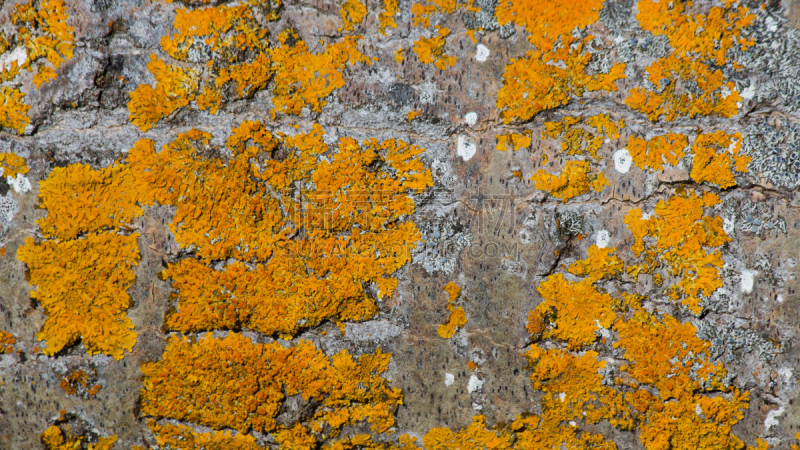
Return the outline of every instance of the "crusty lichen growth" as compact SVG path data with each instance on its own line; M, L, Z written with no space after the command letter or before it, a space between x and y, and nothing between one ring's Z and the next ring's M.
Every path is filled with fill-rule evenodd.
M0 331L0 355L5 354L9 354L13 351L13 347L17 340L13 335L9 333L4 331Z
M23 175L28 173L29 169L26 164L24 158L21 157L13 153L0 153L0 176L15 178L19 175Z
M448 302L446 307L450 314L446 323L439 326L437 330L438 335L444 339L449 339L461 328L466 324L467 320L464 308L456 305L455 302L460 298L461 288L453 282L449 282L445 287L445 291L449 294Z
M338 31L353 31L355 27L362 23L367 15L367 6L358 0L346 0L340 8L340 15L342 22L342 26Z
M740 133L729 134L719 130L712 133L701 134L696 138L692 148L693 156L692 169L690 175L697 183L706 183L718 186L723 189L737 185L733 172L748 172L747 167L752 158L741 154L742 137Z
M583 155L587 154L598 160L598 152L606 140L619 139L621 129L625 127L622 120L614 122L608 114L598 114L590 117L575 117L567 116L557 122L545 122L545 129L542 134L542 138L561 139L561 152L571 155ZM587 128L594 130L590 132Z
M608 185L608 181L603 173L595 174L591 173L591 164L587 161L567 161L562 171L559 175L555 175L548 173L543 170L539 170L531 179L535 182L536 189L544 190L548 192L553 196L560 199L565 202L577 196L585 194L592 190L598 192L602 191L604 187Z
M57 76L54 69L60 68L61 64L73 56L74 42L73 28L67 24L68 16L63 0L33 0L25 4L16 3L10 18L10 22L13 32L9 39L0 31L0 56L8 56L10 60L0 65L0 84L12 83L24 68L30 73L35 67L37 71L32 79L37 89ZM9 86L0 86L0 127L16 130L20 135L31 121L27 114L31 107L23 102L24 93L13 84Z
M38 300L48 317L36 338L48 342L43 354L52 356L81 339L90 355L102 353L121 360L124 350L131 350L137 338L131 321L125 314L132 301L127 291L136 279L132 268L138 264L140 256L136 240L139 233L119 234L135 218L143 213L137 202L136 193L131 185L131 175L120 165L97 171L81 163L64 168L56 168L39 187L41 205L49 214L37 221L45 240L38 242L30 236L18 250L17 257L26 264L30 275L31 297Z
M116 436L104 437L100 437L95 445L90 443L84 447L85 441L83 436L72 436L69 431L65 433L57 426L54 425L49 427L40 435L40 439L46 450L111 450L118 438Z
M250 0L241 4L209 6L192 9L182 8L177 10L174 26L176 34L162 38L161 45L169 57L183 64L169 64L153 56L148 68L156 80L155 88L145 83L132 92L128 108L131 121L145 132L177 110L195 102L199 110L207 110L214 115L226 101L250 97L274 82L272 93L276 111L299 115L305 107L317 112L327 103L325 99L336 89L344 86L343 70L348 63L371 62L356 49L361 37L349 36L329 45L320 53L311 53L307 44L290 28L279 34L276 46L271 46L268 37L269 31L263 20L276 20L279 3L269 8L269 14L265 17L260 12L263 6L261 0ZM355 0L344 5L345 29L351 29L365 17L367 7ZM185 68L186 63L193 63L194 67Z
M628 140L627 147L636 166L643 170L651 169L654 170L663 170L663 164L676 165L683 156L688 145L688 140L685 135L678 133L668 133L663 135L655 136L648 141L637 136L631 136Z
M82 369L78 369L69 372L63 377L59 383L59 385L65 392L68 395L80 396L85 398L88 397L93 396L99 392L102 387L100 384L92 384L92 381L96 379L96 369L92 369L91 374Z
M436 29L437 35L430 38L421 37L416 40L413 47L414 52L423 64L434 64L438 69L443 70L453 66L456 62L456 58L445 54L444 45L445 47L445 38L450 34L450 30L446 28L437 25Z
M390 356L379 351L354 358L344 350L328 358L310 342L300 341L286 348L278 343L254 344L250 339L232 332L227 337L218 339L207 335L192 343L185 339L171 338L160 362L143 364L142 414L158 419L165 418L201 424L215 430L234 429L243 434L253 430L274 435L283 448L294 448L336 438L344 425L368 423L375 433L384 432L395 423L393 411L403 400L399 389L389 387L380 374L386 370ZM308 417L289 426L278 424L276 418L286 397L299 396L306 402L319 405L310 410ZM174 436L183 432L179 427L161 427L151 425L156 432L163 433L165 442L176 442ZM236 445L245 449L247 439L213 432L206 440L243 441Z

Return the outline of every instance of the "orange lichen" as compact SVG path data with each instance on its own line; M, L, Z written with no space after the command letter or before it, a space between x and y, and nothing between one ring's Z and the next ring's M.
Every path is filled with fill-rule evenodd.
M635 208L625 215L625 222L633 234L635 240L632 250L638 256L643 255L644 261L641 265L631 266L628 270L629 274L636 276L640 273L651 273L663 263L667 266L669 275L677 278L677 283L670 288L669 294L671 298L677 300L683 297L682 302L695 313L700 313L700 293L707 296L722 285L720 271L723 263L721 254L719 250L709 253L704 249L718 247L731 240L722 229L722 218L704 216L703 209L719 203L719 198L716 194L707 193L702 196L692 192L682 192L666 201L659 201L651 218L643 218L641 209ZM646 247L646 239L654 244Z
M421 110L412 110L407 113L407 121L411 121L421 116L422 112Z
M567 48L573 42L572 31L576 28L583 28L597 21L605 0L593 0L582 2L537 0L519 1L504 0L500 2L495 11L498 22L502 25L512 23L522 26L527 30L529 42L544 52L549 52L559 45Z
M430 19L433 14L450 14L456 11L459 7L457 0L429 0L428 4L424 5L419 3L415 3L411 6L412 22L415 27L421 26L427 28L431 26Z
M123 313L131 305L131 299L127 292L135 278L132 267L138 265L139 253L136 243L138 232L125 237L112 232L90 234L83 238L63 241L49 240L37 244L32 237L26 238L25 243L18 251L17 258L27 264L30 274L30 284L37 289L29 294L39 302L48 317L36 338L47 341L47 347L43 351L44 355L52 356L81 339L90 355L102 353L121 360L124 350L130 351L136 342L137 335L133 330L133 322Z
M9 333L4 331L0 331L0 355L5 354L10 354L13 350L13 346L17 340L13 335Z
M514 151L525 148L529 148L532 142L531 131L527 130L522 133L513 133L501 135L497 135L498 142L496 148L498 151L506 151L510 144Z
M383 11L379 15L379 34L386 36L386 28L398 28L394 18L399 10L399 0L383 0Z
M450 313L447 323L440 325L437 331L438 335L444 339L448 339L452 337L458 329L462 328L467 322L465 311L462 307L456 306L455 303L460 296L461 288L453 282L449 282L445 287L446 292L448 292L449 296L446 308Z
M684 155L688 142L686 136L678 133L668 133L668 134L656 136L648 141L636 136L631 136L627 143L627 148L636 166L643 170L651 169L656 170L662 170L665 163L675 166Z
M46 450L80 450L84 448L83 445L84 437L80 436L76 437L67 432L66 434L58 427L54 425L49 427L40 435L40 439ZM107 438L101 436L95 444L88 444L87 450L111 450L118 438L114 435Z
M13 31L10 40L6 39L4 34L0 31L0 56L12 48L11 60L0 65L0 83L14 80L23 69L31 72L35 66L37 71L32 80L38 89L44 83L48 82L56 77L55 68L59 68L61 64L73 56L74 42L73 28L67 24L68 15L63 0L34 0L26 4L15 4L9 22ZM21 135L31 119L26 115L30 107L21 101L26 94L15 87L0 86L0 127L14 129Z
M608 114L598 114L590 117L564 117L560 122L545 122L545 129L542 134L543 138L548 137L552 139L561 139L561 151L573 155L579 155L588 154L597 159L597 152L607 139L619 139L620 131L624 126L623 120L615 123ZM593 133L580 125L594 130Z
M717 6L712 7L707 14L685 14L686 5L692 6L691 2L684 1L650 0L641 0L637 5L638 11L637 18L643 29L651 32L655 35L666 35L677 55L684 57L688 56L711 61L720 66L725 64L726 53L736 45L745 50L754 44L753 39L742 38L742 31L754 21L756 16L749 13L745 6L738 6L734 8L735 0L724 0L721 7Z
M367 14L367 6L358 0L346 0L340 8L340 16L343 24L339 31L353 31L357 25L358 25L363 21Z
M739 108L738 103L743 100L737 91L733 82L726 82L721 70L713 70L706 64L695 60L684 58L672 54L654 61L646 70L652 88L638 87L632 89L625 103L631 108L643 113L653 122L662 118L666 121L673 121L679 117L690 117L714 115L722 117L730 117L736 114ZM697 86L692 91L678 92L678 86Z
M450 30L444 27L436 26L437 35L431 38L421 37L415 41L413 48L414 52L423 64L433 64L441 70L445 70L456 63L456 58L445 54L444 45L445 47L445 38L450 34Z
M161 39L162 49L174 59L196 65L187 68L154 60L147 66L156 78L156 86L141 85L132 93L128 108L132 122L145 131L178 109L185 107L196 101L197 107L215 114L223 103L231 99L250 97L274 81L273 98L276 112L300 114L305 106L317 112L326 104L325 98L344 84L342 71L347 63L370 62L356 48L360 37L349 36L329 45L320 53L311 53L307 44L291 29L281 32L276 47L269 46L268 29L260 22L254 9L262 10L262 0L251 0L234 6L223 5L193 9L182 8L177 10L174 27L179 32ZM351 22L367 10L356 7L357 0L352 0L345 9L347 20ZM268 7L267 20L276 20L279 2Z
M545 190L555 197L561 199L565 202L572 198L589 192L590 189L599 192L608 185L608 181L603 173L595 175L591 173L591 165L586 161L567 161L560 175L549 174L543 170L539 170L531 179L535 182L536 189Z
M402 401L401 390L389 388L380 374L386 370L390 356L378 350L373 354L365 354L355 359L344 350L328 358L310 342L300 341L286 348L278 343L255 344L246 337L231 332L227 337L218 339L207 335L192 343L185 339L171 338L160 361L143 365L142 413L147 416L193 422L218 430L229 428L244 433L253 430L272 433L285 448L337 437L343 426L367 422L375 432L382 432L394 425L393 411ZM308 418L289 427L281 425L275 420L287 396L301 396L302 401L320 405L311 409ZM181 430L161 427L153 430L165 432L166 440Z
M505 123L517 120L526 121L543 111L568 104L573 96L580 97L587 91L617 91L614 81L625 78L624 72L625 64L618 64L612 67L607 74L588 75L584 72L591 59L591 54L583 52L583 48L588 39L571 46L563 46L549 52L531 51L523 58L512 59L505 69L503 76L504 82L497 98L496 104Z
M742 137L740 133L728 134L723 131L719 130L708 134L701 134L696 138L692 148L694 156L690 175L695 182L714 184L723 189L737 185L732 171L747 172L747 166L752 158L748 156L740 155Z
M591 245L588 250L588 258L584 260L575 261L567 270L574 275L581 277L585 277L592 281L598 281L605 278L611 278L616 277L622 273L624 265L621 259L614 255L615 250L611 248L600 248L595 245Z
M96 384L89 386L91 383L89 378L94 379L96 375L96 369L93 369L91 375L82 369L70 371L59 383L59 386L64 390L67 395L92 396L99 392L102 386L98 384Z
M382 298L390 297L398 282L389 275L406 263L420 235L413 223L399 220L415 211L407 192L417 192L432 184L430 174L418 159L422 149L394 140L357 142L349 138L341 139L336 153L323 141L323 131L317 124L310 133L287 136L270 134L260 122L244 122L227 141L233 156L224 163L218 157L204 158L199 154L218 155L209 143L212 135L195 131L183 134L157 154L151 140L140 141L128 154L129 167L139 187L141 203L172 205L177 208L171 228L180 247L193 250L196 258L185 258L169 265L162 275L171 278L177 291L178 309L167 316L166 323L171 328L186 332L245 326L269 334L292 334L326 320L364 320L376 314L375 300L364 295L365 283L375 282ZM315 188L294 196L288 191L295 183L311 181ZM208 267L214 260L236 258L218 270ZM278 159L272 155L279 148L288 155Z
M23 175L28 173L29 169L26 164L24 158L21 157L13 153L0 153L0 176L15 178L21 174Z
M181 425L164 424L160 425L151 419L148 423L156 439L157 445L161 448L169 448L179 450L264 450L264 447L260 446L252 435L229 431L224 431L203 433L195 431L192 427Z
M513 448L513 441L510 435L510 430L490 430L486 429L486 420L485 416L480 415L473 417L473 423L467 427L455 433L451 430L447 428L433 428L423 437L424 449L429 450L474 449L491 449L496 450L509 449Z
M405 59L404 53L404 49L400 48L394 53L394 57L395 61L399 64L403 63Z

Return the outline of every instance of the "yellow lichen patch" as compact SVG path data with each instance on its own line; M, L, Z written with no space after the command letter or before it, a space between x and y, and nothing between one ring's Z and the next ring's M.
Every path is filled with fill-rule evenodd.
M24 175L30 171L23 158L13 153L0 153L0 176L15 178L20 174Z
M748 156L740 155L742 137L740 133L728 134L723 131L719 130L712 133L698 135L692 147L694 156L690 175L695 182L714 184L723 189L737 185L732 171L747 172L747 166L752 158Z
M399 64L403 63L405 59L404 53L404 49L400 48L395 52L394 57L395 61Z
M74 239L88 233L124 228L144 212L138 204L138 194L134 188L132 175L125 166L117 165L104 169L96 170L85 164L74 164L64 168L55 168L39 186L40 206L48 211L48 215L36 221L45 237L63 240Z
M380 374L386 370L390 356L378 350L373 354L365 354L355 359L344 350L328 358L310 342L300 341L286 348L277 343L255 344L245 337L233 332L224 338L217 339L207 335L192 343L176 338L171 339L160 361L143 365L142 413L147 416L193 422L216 430L231 428L243 433L253 430L272 433L287 448L305 439L311 439L311 443L337 436L343 426L367 422L375 432L382 432L394 425L394 410L402 401L401 390L389 388ZM300 396L303 402L318 402L319 406L313 408L307 421L285 428L275 420L287 396ZM181 429L162 429L168 439Z
M101 385L95 384L90 386L90 378L93 379L96 375L96 369L92 369L92 375L81 369L68 372L65 377L63 377L59 383L59 386L64 390L67 395L85 395L92 396L101 390Z
M421 37L415 41L413 48L414 52L423 64L433 64L441 70L445 70L456 63L456 58L445 54L444 45L445 47L445 39L450 33L449 29L437 26L437 35L431 38Z
M599 192L609 184L603 173L597 175L591 174L591 165L586 161L567 161L560 175L549 174L543 170L539 170L531 179L535 182L536 189L545 190L555 197L561 199L565 202L572 198L589 192L590 189Z
M559 44L565 47L569 47L573 40L571 33L576 28L583 28L597 21L605 0L590 0L585 2L536 0L517 1L505 0L500 2L495 11L498 22L502 25L513 23L522 26L527 30L529 42L545 53L552 50Z
M24 131L25 127L29 124L30 120L26 113L31 107L22 101L25 94L16 89L7 87L0 87L0 127L10 128L15 130L21 135Z
M383 0L383 11L379 15L379 30L380 34L386 36L386 28L398 28L394 18L399 10L399 0Z
M233 156L223 163L217 150L210 146L211 134L194 131L183 134L157 154L151 141L143 140L126 157L144 204L174 205L177 211L170 226L180 247L193 250L194 256L169 265L163 275L172 279L177 292L178 309L166 317L167 326L184 332L245 327L269 334L292 334L326 320L364 320L376 314L375 300L364 295L365 283L375 282L382 298L390 297L398 282L389 276L406 263L421 235L412 222L400 220L413 214L414 204L407 193L420 191L433 184L419 157L423 149L395 140L370 140L360 144L349 138L340 139L336 152L324 142L321 126L295 136L272 135L258 122L244 122L227 142ZM296 183L312 182L315 188L293 194L290 190ZM235 259L217 270L209 267L215 260ZM278 147L286 154L279 159L272 156Z
M733 0L724 0L721 6L713 6L707 14L685 14L685 8L693 3L685 1L649 0L642 0L637 4L638 12L637 18L643 29L651 32L655 35L666 35L678 55L684 57L688 56L711 61L720 66L725 64L725 57L728 50L737 46L744 50L753 45L753 40L742 37L742 31L755 20L756 15L750 14L745 6L733 6L737 3Z
M629 107L646 115L653 123L661 118L666 121L673 121L679 117L710 116L731 117L737 113L739 108L737 103L743 100L737 91L733 82L726 82L721 70L714 70L704 63L672 54L654 61L646 70L652 88L638 87L632 89L626 103ZM678 86L694 86L691 91L679 92Z
M423 437L424 449L429 450L472 449L489 449L498 450L514 448L510 430L488 430L486 427L486 417L481 415L473 417L473 423L467 427L455 433L448 428L433 428Z
M412 110L407 113L407 121L411 121L421 116L422 112L421 110Z
M33 0L25 4L15 4L9 22L13 31L9 40L0 31L0 56L8 56L9 60L0 65L0 83L13 81L23 69L31 72L35 66L37 71L33 78L37 88L56 77L54 69L73 56L74 43L73 28L67 24L68 15L63 0ZM21 102L25 94L16 87L0 86L0 127L13 129L22 134L30 119L27 115L30 106Z
M585 70L591 59L591 54L583 52L583 46L588 39L572 46L562 46L550 52L532 51L522 58L512 59L505 68L503 76L504 82L497 98L496 104L505 123L509 123L515 120L528 121L540 112L568 104L573 96L580 97L587 91L617 91L614 81L625 78L624 72L625 64L614 65L607 74L586 75Z
M688 142L686 136L678 133L668 133L668 134L656 136L648 141L632 135L627 142L627 147L636 166L643 170L651 169L656 170L662 170L665 163L675 166L684 155Z
M595 289L593 279L587 278L577 283L571 283L560 274L554 274L541 283L537 289L544 300L529 314L527 330L542 339L557 339L566 342L571 350L576 350L595 341L598 337L598 327L610 328L616 316L612 309L612 297Z
M629 267L628 272L633 275L643 272L650 273L663 263L668 269L669 275L677 278L677 282L670 288L669 296L677 301L683 296L682 303L696 313L700 312L700 294L707 296L722 285L720 271L723 263L721 254L719 250L709 253L704 249L718 247L731 240L722 229L722 218L704 216L704 207L709 207L719 202L719 197L714 194L705 193L702 197L692 192L683 192L665 201L659 201L655 208L655 214L647 218L643 218L641 209L635 208L625 216L625 222L633 234L635 241L632 249L637 256L643 255L644 261L642 265ZM653 241L652 245L645 244Z
M128 104L131 122L144 131L149 130L160 120L169 115L179 108L186 106L195 98L198 88L198 72L192 69L185 69L174 66L168 66L164 61L160 60L153 54L147 66L149 71L153 74L156 80L156 88L146 84L139 85L130 95L131 100Z
M58 242L54 240L37 243L29 236L17 254L18 259L26 263L30 272L30 285L36 289L29 294L38 301L48 317L36 338L47 341L47 347L43 351L44 355L52 356L81 339L90 355L102 353L121 360L124 350L130 351L136 342L137 335L133 330L133 323L124 313L132 303L127 291L136 279L131 267L138 265L139 253L136 243L137 233L125 236L110 232L96 234L92 233L83 238Z
M342 72L346 64L369 60L357 51L358 37L349 36L327 46L319 53L311 53L307 44L291 30L286 30L278 37L278 46L272 48L268 39L269 30L259 21L264 5L262 0L251 0L234 6L222 5L192 9L177 9L174 25L176 34L162 38L161 47L171 57L186 64L168 65L162 61L154 60L147 66L156 78L156 86L140 85L132 94L128 107L131 120L144 131L152 128L158 121L195 101L198 108L215 114L223 103L233 99L250 97L274 80L273 99L277 112L299 114L305 106L317 112L326 104L325 98L344 84ZM349 25L353 27L367 8L356 0L352 0L343 7ZM277 6L273 1L266 19L277 20ZM191 62L195 67L183 67Z
M498 143L497 144L496 149L500 151L506 151L509 146L515 151L525 148L529 148L532 142L531 131L527 130L522 133L512 133L497 136Z
M412 18L412 22L415 27L421 26L427 28L431 26L430 17L435 14L450 14L454 12L458 9L458 0L428 0L428 4L424 5L420 3L414 3L411 8Z
M0 331L0 355L5 354L9 354L13 351L13 347L17 340L13 335L9 333L4 331Z
M346 0L340 8L340 16L343 24L339 31L353 31L357 25L358 25L363 21L367 14L367 6L358 0Z
M160 425L150 419L148 423L156 439L157 445L161 448L169 448L179 450L262 450L265 448L260 446L252 435L229 431L201 433L188 426L167 424Z
M619 139L620 131L624 126L624 121L614 122L607 113L587 117L566 117L558 122L545 122L545 131L541 134L543 138L548 137L552 139L561 139L561 151L573 155L579 155L588 154L597 159L597 152L607 139ZM593 132L581 126L593 129Z
M615 250L611 248L600 248L595 245L591 245L588 250L588 258L584 260L575 261L567 270L574 275L581 277L585 277L592 281L598 281L605 278L612 278L621 274L624 265L621 259L613 254Z
M115 435L107 438L103 437L99 438L96 444L90 444L86 447L83 446L84 440L83 436L74 437L68 431L66 434L58 427L54 425L49 427L40 435L40 439L46 450L81 450L85 448L87 450L111 450L118 439Z
M450 313L447 323L440 325L437 331L438 335L444 339L448 339L452 337L458 329L462 328L467 322L465 311L462 307L456 306L455 303L460 296L461 288L452 282L449 282L444 289L449 293L449 297L446 308Z

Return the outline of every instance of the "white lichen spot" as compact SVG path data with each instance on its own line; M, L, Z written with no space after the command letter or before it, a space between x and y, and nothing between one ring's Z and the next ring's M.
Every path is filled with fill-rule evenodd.
M701 416L702 414L702 409L699 403L697 403L695 408L695 412L697 416Z
M24 47L18 47L13 50L7 54L0 57L0 65L3 69L3 71L10 71L14 62L16 62L16 67L19 67L24 64L27 60L27 55L26 51Z
M613 159L615 170L622 174L627 173L630 169L632 162L632 158L629 152L626 148L618 150L613 154Z
M446 373L445 376L445 385L448 386L448 387L453 385L454 383L454 375L450 373Z
M785 410L785 406L781 405L777 410L772 410L767 413L764 423L765 432L769 432L770 429L778 425L779 425L778 417L782 415Z
M468 382L467 389L470 394L482 388L483 382L480 378L473 374L470 378Z
M604 328L599 321L599 320L595 319L596 325L598 328L598 332L602 338L609 339L611 338L611 335L609 329Z
M569 424L570 426L575 427L577 426L577 423L574 421L570 421Z
M467 161L473 157L477 151L477 147L475 143L471 141L468 137L463 136L459 136L457 140L457 155L461 157L465 161Z
M728 86L724 85L721 88L720 94L723 99L724 99L731 95L733 93L732 92Z
M603 229L598 232L596 238L596 244L598 248L606 248L610 242L610 231Z
M741 292L746 294L752 292L754 285L754 278L758 271L745 269L741 273Z
M478 117L476 112L470 112L465 115L464 119L468 126L473 126L477 123L477 119Z
M16 178L9 176L6 177L7 183L13 188L16 193L22 194L27 192L31 190L31 186L30 182L26 176L19 173Z
M784 301L784 297L780 294L778 294L776 298L777 302L779 303L783 303Z
M559 394L559 398L562 403L564 402L566 397L566 393L562 392L560 393Z
M740 93L740 96L745 99L753 99L756 93L756 86L755 82L751 81L751 84Z
M735 227L735 220L732 216L731 218L723 218L723 230L729 237L733 234Z
M473 402L472 405L473 409L476 410L482 410L482 405L481 405L477 403Z
M490 50L485 46L482 44L478 44L476 48L476 54L475 59L479 62L485 62L490 54Z

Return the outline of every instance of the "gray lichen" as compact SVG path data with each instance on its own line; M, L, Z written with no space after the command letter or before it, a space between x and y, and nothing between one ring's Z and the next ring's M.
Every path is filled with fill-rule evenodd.
M752 174L763 177L773 184L791 189L800 188L800 141L798 141L800 126L785 122L778 127L773 126L763 120L750 125L745 129L742 153L753 158L748 167L748 169ZM800 71L797 76L800 77Z
M457 258L461 253L472 241L472 236L467 229L452 216L437 216L431 220L420 223L421 238L422 242L412 251L412 261L422 266L427 272L431 273L439 271L448 274L453 273L456 267Z

